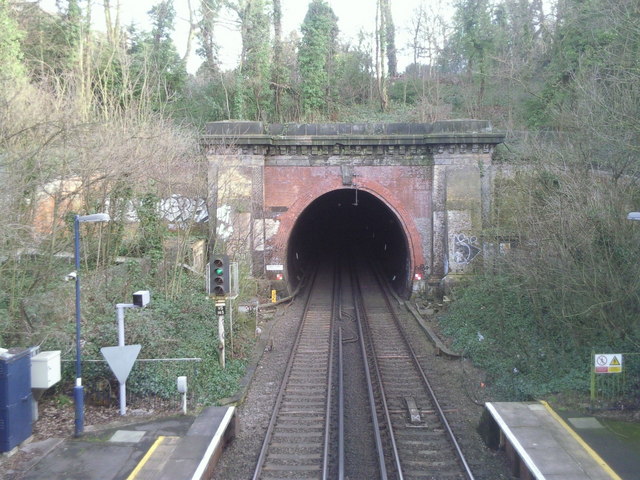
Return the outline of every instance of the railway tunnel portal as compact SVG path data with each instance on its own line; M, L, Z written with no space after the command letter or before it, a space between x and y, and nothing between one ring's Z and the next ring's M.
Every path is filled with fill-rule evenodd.
M210 211L216 211L216 237L233 257L250 266L252 275L269 279L281 290L294 291L313 262L328 255L350 257L354 252L365 253L375 260L398 294L408 298L413 292L440 289L455 277L472 271L482 252L480 234L489 217L491 197L491 157L496 145L503 141L504 135L493 131L488 121L459 120L422 124L264 124L260 122L216 122L208 124L202 140L209 164Z

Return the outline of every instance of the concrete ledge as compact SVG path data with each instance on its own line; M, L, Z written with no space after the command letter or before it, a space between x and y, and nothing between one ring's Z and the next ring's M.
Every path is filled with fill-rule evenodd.
M206 135L233 137L244 135L257 136L261 135L278 137L353 136L394 136L403 135L418 136L441 133L486 133L492 131L492 125L488 120L458 119L425 123L414 123L410 122L392 123L375 122L371 123L307 123L265 124L261 122L235 121L228 121L210 122L206 124Z
M457 353L448 348L440 339L436 333L428 326L422 317L409 301L404 301L405 307L410 311L417 321L420 326L425 332L436 348L437 354L438 355L444 354L445 355L452 358L459 358L460 354Z
M198 480L211 478L213 470L219 459L225 447L235 436L237 429L237 418L235 414L235 407L227 407L225 414L219 423L215 433L208 444L204 453L191 479ZM208 437L208 435L198 435L200 428L198 422L202 416L204 425L205 431L211 423L207 419L210 415L203 415L197 419L192 426L193 431L188 432L187 437L198 441L202 437ZM215 414L213 420L217 421L217 414Z
M185 436L179 437L166 437L160 436L144 456L127 480L199 480L211 478L213 470L225 447L235 436L237 429L237 418L235 414L235 407L210 407L204 410L194 421Z
M619 476L591 449L581 439L545 402L493 402L484 404L494 425L484 426L486 432L485 441L504 449L511 464L513 475L520 479L529 480L533 479L540 480L621 480ZM485 423L490 420L485 417Z

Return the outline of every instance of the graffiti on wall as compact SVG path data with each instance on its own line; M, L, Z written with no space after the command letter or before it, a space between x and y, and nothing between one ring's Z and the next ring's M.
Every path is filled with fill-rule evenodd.
M476 236L469 236L462 234L454 234L454 253L453 258L454 262L464 265L471 263L481 250L477 245L478 241Z

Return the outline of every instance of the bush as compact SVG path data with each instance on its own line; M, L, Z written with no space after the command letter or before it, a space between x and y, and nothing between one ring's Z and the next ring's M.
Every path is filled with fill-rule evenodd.
M486 275L477 277L461 291L448 312L438 318L443 331L454 339L454 347L487 372L487 388L491 388L498 398L506 400L528 400L555 391L566 389L586 390L590 386L585 352L573 343L571 336L541 328L533 303L516 278L506 275Z

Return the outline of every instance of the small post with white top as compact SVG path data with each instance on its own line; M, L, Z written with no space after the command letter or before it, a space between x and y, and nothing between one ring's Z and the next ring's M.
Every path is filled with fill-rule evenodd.
M183 414L187 415L187 377L185 376L181 376L177 377L177 391L183 395L182 401L183 399Z

